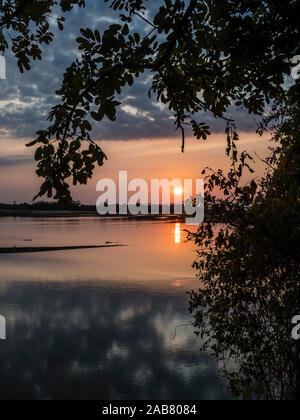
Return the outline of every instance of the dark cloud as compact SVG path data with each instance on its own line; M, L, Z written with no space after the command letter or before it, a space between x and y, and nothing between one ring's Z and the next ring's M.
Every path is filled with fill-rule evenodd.
M6 157L0 157L0 167L8 167L20 165L32 162L32 157L20 156L10 156Z
M76 57L77 52L76 39L81 27L88 27L104 29L118 18L118 14L109 8L107 4L103 2L88 1L85 10L75 10L67 16L67 21L64 32L60 33L54 28L55 40L51 45L44 48L43 60L39 62L34 62L31 70L22 75L18 72L16 61L12 55L8 53L6 57L7 63L7 80L0 80L0 136L9 136L19 138L32 138L37 130L48 127L47 116L49 111L57 100L55 92L60 86L64 70ZM149 100L147 93L151 83L150 74L146 74L141 78L137 80L133 87L125 89L121 98L123 105L118 111L116 123L106 120L94 125L93 137L99 140L111 139L126 140L144 138L171 138L179 135L174 130L174 122L168 108L158 107L154 100ZM219 132L224 130L224 122L214 120L209 114L198 117L200 120L209 122L213 130ZM239 128L248 131L253 130L254 123L249 126L249 116L242 113L237 119L239 123ZM146 32L150 30L144 22L136 18L133 24L137 30ZM159 0L151 1L152 13L160 2ZM188 131L188 135L192 133Z

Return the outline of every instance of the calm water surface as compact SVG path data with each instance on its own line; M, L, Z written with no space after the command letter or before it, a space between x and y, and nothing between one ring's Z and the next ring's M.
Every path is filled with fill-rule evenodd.
M217 373L217 363L213 357L199 350L200 342L189 325L188 298L185 292L199 286L191 267L195 251L191 243L186 243L182 225L159 222L138 222L119 219L79 218L40 219L0 218L0 247L35 246L101 245L107 242L119 242L128 246L120 248L49 252L33 254L0 255L0 314L7 318L7 340L0 340L0 399L224 399L229 397L222 380Z

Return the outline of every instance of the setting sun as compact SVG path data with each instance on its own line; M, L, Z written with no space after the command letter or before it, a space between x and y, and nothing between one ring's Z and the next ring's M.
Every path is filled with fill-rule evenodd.
M174 195L179 195L177 196L182 195L183 191L184 190L180 187L176 187L175 189L174 187Z

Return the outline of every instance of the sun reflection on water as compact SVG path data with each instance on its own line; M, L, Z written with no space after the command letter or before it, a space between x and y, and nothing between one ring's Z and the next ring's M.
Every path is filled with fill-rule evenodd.
M176 223L175 229L175 233L174 242L176 244L180 244L181 242L181 225L180 223Z

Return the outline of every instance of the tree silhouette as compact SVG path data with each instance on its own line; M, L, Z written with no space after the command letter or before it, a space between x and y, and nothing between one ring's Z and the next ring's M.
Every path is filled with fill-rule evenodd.
M231 172L226 176L220 171L207 174L206 202L213 207L216 220L222 221L221 225L203 224L196 233L189 236L200 247L198 260L194 262L202 287L190 294L190 310L194 317L194 324L198 332L205 340L204 347L213 351L223 363L223 372L228 379L233 394L244 398L287 399L300 398L300 343L292 338L292 318L300 312L299 218L300 164L300 112L299 95L289 106L280 109L265 120L266 126L273 122L272 128L274 147L271 155L266 161L268 172L259 182L254 180L248 185L240 187L245 155L241 155L239 169ZM218 188L226 195L222 201L217 200L215 195ZM232 359L237 365L237 369L232 369Z

